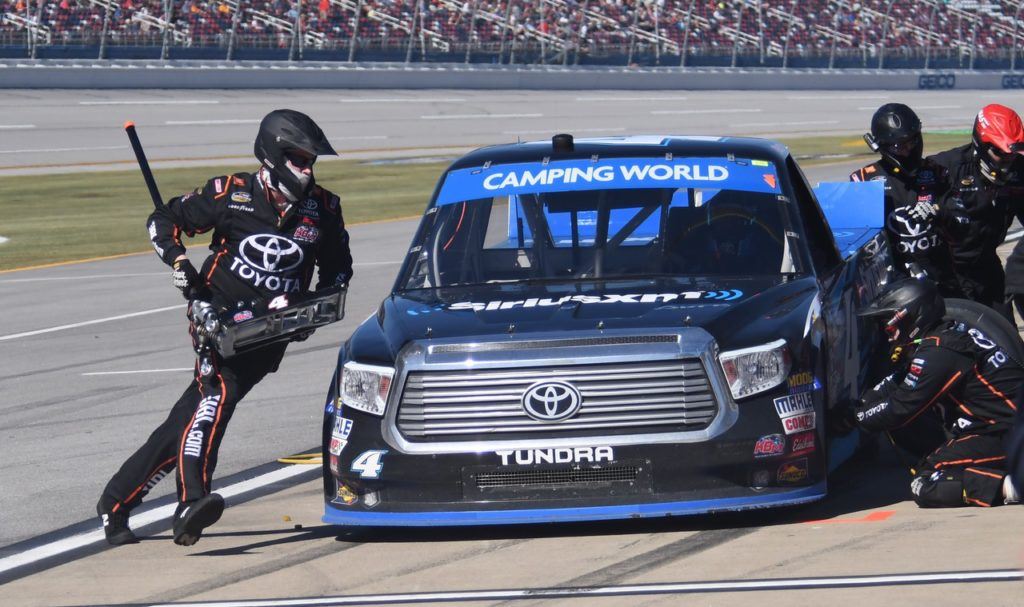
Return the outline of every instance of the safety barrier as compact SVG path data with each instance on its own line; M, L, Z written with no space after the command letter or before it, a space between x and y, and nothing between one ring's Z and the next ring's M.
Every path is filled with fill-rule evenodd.
M564 67L558 66L488 66L456 64L289 62L118 61L0 60L0 88L60 88L65 89L104 88L233 89L252 88L365 89L388 88L415 89L537 89L562 90L607 89L655 90L815 90L1024 89L1024 74L1007 72L889 70L852 70L687 68Z

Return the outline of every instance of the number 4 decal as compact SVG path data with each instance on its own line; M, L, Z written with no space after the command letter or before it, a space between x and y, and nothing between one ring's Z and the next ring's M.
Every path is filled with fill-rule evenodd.
M352 461L350 470L354 472L358 472L361 478L378 479L383 467L382 459L387 450L369 450L363 452Z
M283 309L288 307L289 303L286 295L279 295L269 302L267 307L272 310L279 309Z

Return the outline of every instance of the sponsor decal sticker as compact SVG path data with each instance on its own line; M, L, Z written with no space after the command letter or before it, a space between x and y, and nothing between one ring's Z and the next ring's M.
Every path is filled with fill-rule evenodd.
M302 202L302 207L307 210L318 210L318 203L313 199L307 199Z
M759 438L754 447L753 454L755 458L759 458L776 456L784 454L785 450L785 437L781 434L773 434Z
M220 178L218 178L214 180L214 188L216 193L218 194L222 193L223 189L222 182Z
M230 198L233 202L242 203L248 203L252 201L252 196L250 193L242 191L238 191L231 194Z
M226 206L230 209L246 212L250 213L255 211L254 207L242 204L238 204L230 203Z
M337 497L346 505L354 505L358 500L358 495L354 489L343 483L339 483L337 491Z
M317 241L319 235L319 229L311 226L301 225L296 230L293 235L294 240L312 243Z
M782 421L785 433L789 435L803 431L815 429L816 425L815 413L813 411L809 413L800 414L785 418Z
M371 491L366 493L363 497L364 501L364 505L368 508L372 508L380 503L380 497L379 492L375 491Z
M342 439L348 439L353 426L353 420L339 416L335 418L334 428L332 435Z
M777 479L779 483L797 483L806 480L809 474L808 461L806 457L792 462L787 462L783 464L778 468Z
M769 471L765 470L759 470L754 473L752 481L752 485L755 487L764 487L768 486L771 481L771 476Z
M486 302L459 302L449 305L449 310L464 310L487 311L542 307L556 307L568 302L577 302L585 305L590 304L661 304L675 302L705 303L709 300L721 302L733 301L744 297L744 291L736 289L714 291L687 291L675 293L647 293L584 295L563 296L558 298L530 298L522 300L498 300Z
M808 392L801 392L799 393L777 398L773 400L778 416L782 419L794 415L814 411L812 395Z
M340 474L339 460L338 456L330 455L329 458L329 466L332 473L336 475Z
M245 181L242 177L233 176L232 179L233 183L237 186L243 186L245 185Z
M504 450L495 452L500 459L502 465L526 465L572 463L576 464L585 462L589 463L610 462L614 461L614 455L612 447L608 446L586 447L518 450Z
M200 376L206 377L210 375L213 370L213 366L210 360L204 358L200 365Z
M816 448L816 434L812 431L798 434L793 436L791 454L794 455L801 455L813 452Z
M242 322L253 319L253 312L250 310L244 310L235 313L232 318L235 323Z
M334 456L339 456L347 444L347 440L342 439L335 435L332 438L329 447L329 453Z
M791 394L795 394L801 392L807 392L821 389L821 382L814 376L812 372L807 371L790 375L787 379L787 383Z
M770 167L752 166L749 160L741 159L698 157L675 158L668 160L662 157L581 159L525 163L503 164L454 170L446 174L436 205L445 205L461 201L524 193L642 188L722 187L752 192L773 193L777 191L777 177Z

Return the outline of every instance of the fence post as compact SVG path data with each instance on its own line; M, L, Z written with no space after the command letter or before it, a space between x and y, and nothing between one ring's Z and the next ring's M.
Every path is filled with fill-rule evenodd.
M240 22L242 9L242 0L236 0L236 4L233 14L232 12L231 30L229 36L226 60L230 61L234 59L234 51L236 43L238 27Z
M926 43L926 51L924 69L929 69L930 63L930 55L931 45L934 27L934 21L939 4L937 2L932 5L932 10L930 16L929 24Z
M745 3L740 6L738 13L736 24L736 33L735 33L733 50L732 54L731 67L735 68L737 66L738 56L738 48L741 41L742 25L742 19L743 13L746 7Z
M636 29L638 24L640 4L638 3L634 5L634 15L630 31L630 41L627 59L627 66L632 65L635 50L636 34Z
M1016 68L1016 61L1018 49L1018 28L1020 21L1020 14L1022 6L1024 6L1024 0L1019 0L1015 14L1013 40L1011 60L1010 68L1014 72Z
M832 34L832 42L829 61L829 69L834 69L836 49L837 48L839 33L839 23L842 12L845 6L845 0L838 0L836 7L836 11L833 17L832 24L833 31Z
M882 37L880 41L878 68L879 70L883 68L885 51L885 42L888 34L890 13L895 0L889 0L887 4L884 20Z
M348 62L353 62L355 57L356 49L358 42L359 31L361 20L361 16L363 5L363 0L358 0L357 5L353 19L353 28L349 46Z
M690 0L685 19L683 37L683 43L681 49L680 67L685 67L689 48L689 40L690 26L692 13L696 0Z
M98 55L98 59L101 60L105 58L106 46L107 38L109 34L109 26L113 3L113 0L108 0L105 6L102 34Z
M785 37L783 49L783 68L787 68L789 55L788 52L793 27L796 18L795 11L797 0L792 0L790 7L790 18Z
M412 0L414 7L414 12L411 21L409 35L409 42L407 46L407 52L405 60L405 64L410 64L412 59L413 47L415 40L416 29L420 11L420 0Z
M26 52L27 56L33 59L36 59L35 39L35 29L31 15L31 2L27 1L25 2L26 36Z
M473 34L475 30L476 16L478 0L473 0L470 16L469 25L467 32L465 62L468 65L471 61L471 52L473 41Z
M509 0L506 1L506 8L504 16L504 26L502 30L499 52L498 63L500 65L504 63L504 57L506 45L506 40L509 30L509 23L511 15L512 2Z
M173 15L173 0L164 0L164 17L163 36L161 52L161 60L167 60L169 56L169 39L170 35L171 19Z
M969 69L973 70L975 67L975 59L977 51L976 41L978 25L981 19L980 8L981 10L981 4L979 1L976 5L976 12L971 34L971 41L969 65Z
M764 65L765 57L765 47L764 42L765 38L764 33L764 18L762 0L757 0L758 22L758 29L759 61L759 65Z

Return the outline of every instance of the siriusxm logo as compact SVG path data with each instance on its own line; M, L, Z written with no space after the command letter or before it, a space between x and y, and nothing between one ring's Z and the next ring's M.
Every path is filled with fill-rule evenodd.
M553 306L560 306L566 303L575 302L583 304L654 304L669 303L681 300L688 302L706 301L710 300L718 302L733 301L743 297L744 292L736 289L713 291L687 291L676 293L614 294L565 296L557 298L530 298L522 300L501 300L486 302L458 302L450 305L449 310L467 310L486 311Z

